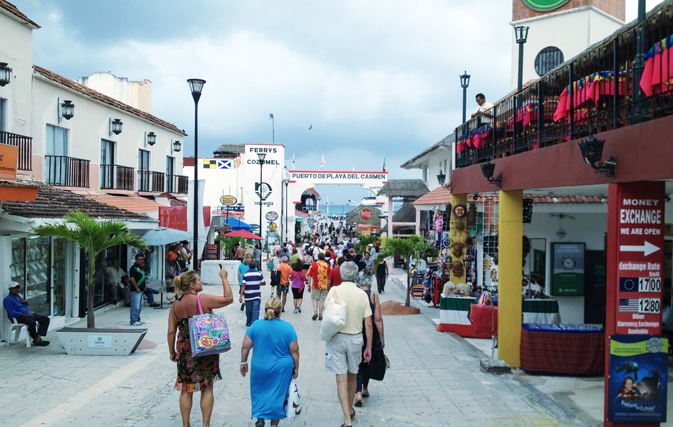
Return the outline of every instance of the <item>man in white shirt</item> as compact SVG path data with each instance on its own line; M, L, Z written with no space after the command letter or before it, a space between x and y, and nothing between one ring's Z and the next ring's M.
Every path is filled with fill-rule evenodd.
M120 263L119 259L115 259L113 262L111 267L104 266L103 268L106 274L106 278L108 289L111 289L113 294L114 302L116 304L120 298L119 297L119 292L121 291L127 305L130 305L130 293L127 297L127 293L124 292L124 287L122 279L125 274L124 270L120 268Z
M481 93L476 95L476 101L479 106L472 114L471 117L473 118L478 116L482 116L482 123L492 122L493 118L492 111L488 111L493 108L493 104L485 100L485 96Z

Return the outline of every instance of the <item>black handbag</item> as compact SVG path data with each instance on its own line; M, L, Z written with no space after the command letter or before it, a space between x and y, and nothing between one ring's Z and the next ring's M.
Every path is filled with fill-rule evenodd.
M276 271L271 273L271 277L270 284L272 286L276 286L280 285L281 273L280 271Z
M369 378L374 380L381 381L384 379L387 366L387 358L384 353L380 346L376 346L378 347L372 351L372 357L369 363L362 362L359 369L362 374Z

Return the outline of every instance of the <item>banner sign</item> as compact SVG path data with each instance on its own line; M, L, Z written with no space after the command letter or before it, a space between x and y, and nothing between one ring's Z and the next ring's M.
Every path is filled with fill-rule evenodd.
M290 172L290 180L307 179L311 180L315 183L335 182L335 183L351 181L374 180L387 180L388 172L342 172L336 171L330 172L308 171L298 171L294 172Z
M277 212L273 211L270 211L266 213L265 218L269 221L275 221L278 217L278 216Z
M11 181L16 181L18 154L18 147L2 144L0 144L0 180Z
M207 244L206 251L206 260L217 260L218 258L218 245L216 244Z
M615 423L666 423L668 369L668 338L664 336L640 335L611 335L610 340L610 348L608 406L608 421Z
M617 334L648 334L655 335L661 333L663 275L664 215L664 193L649 194L621 192L619 199L619 225L618 241L619 255L618 274L619 286L617 296Z
M584 296L584 261L585 243L551 243L552 254L551 265L552 263L551 286L551 295L556 296Z

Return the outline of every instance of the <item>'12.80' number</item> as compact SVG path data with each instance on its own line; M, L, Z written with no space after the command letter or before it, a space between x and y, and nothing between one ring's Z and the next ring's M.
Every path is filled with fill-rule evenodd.
M639 300L638 313L645 313L658 314L660 311L660 300L658 299L640 298Z

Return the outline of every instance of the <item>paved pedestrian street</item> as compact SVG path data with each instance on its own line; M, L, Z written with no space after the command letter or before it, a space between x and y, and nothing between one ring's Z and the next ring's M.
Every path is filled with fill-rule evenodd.
M577 418L515 375L494 376L479 371L479 358L485 356L466 342L449 334L436 332L432 317L438 315L434 309L423 308L421 314L414 316L384 316L387 355L392 363L384 381L370 383L370 397L365 399L354 420L355 426L552 426L583 425ZM67 356L54 333L49 333L50 347L26 347L22 343L0 348L0 363L2 367L2 395L7 398L0 400L0 426L181 426L178 404L179 393L173 389L177 367L169 359L166 344L167 309L151 309L145 306L141 315L149 330L146 339L158 347L139 351L128 357L103 357ZM308 426L339 426L344 422L337 398L335 377L324 370L324 343L319 340L319 322L311 320L310 296L304 301L302 314L293 314L291 297L282 318L294 324L299 337L300 355L299 383L302 389L304 410L293 425ZM222 381L215 383L215 405L212 426L253 426L255 421L250 419L249 377L242 378L239 373L240 348L245 328L244 317L239 304L235 303L224 309L232 334L232 350L221 357ZM129 314L127 308L115 308L96 315L98 327L128 327ZM403 272L396 271L381 300L403 301ZM202 425L196 392L192 416L192 427ZM221 286L205 285L205 292L220 293ZM263 294L266 299L270 293L267 286Z

